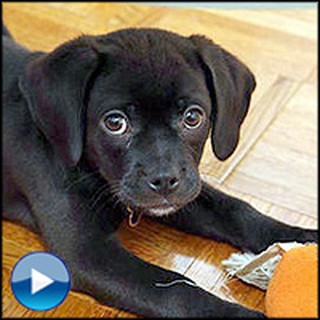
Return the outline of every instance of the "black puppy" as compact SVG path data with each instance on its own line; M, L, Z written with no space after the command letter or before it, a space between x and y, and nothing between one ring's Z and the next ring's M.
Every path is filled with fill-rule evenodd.
M154 29L129 29L97 37L84 36L64 44L49 54L41 52L30 52L16 43L7 31L3 31L3 102L4 147L3 151L4 195L4 215L6 219L17 221L40 233L48 249L62 258L70 269L73 289L90 294L101 302L145 316L180 317L262 317L260 313L224 301L188 282L173 285L164 289L154 284L188 278L143 261L124 249L115 237L115 231L121 221L129 215L130 223L135 224L142 214L157 218L165 223L191 233L228 242L244 250L259 252L275 241L317 241L317 232L289 226L262 215L247 203L221 193L201 181L197 169L210 128L214 153L221 160L228 158L237 146L240 126L247 113L251 95L255 86L254 76L237 58L202 36L183 37L173 33Z

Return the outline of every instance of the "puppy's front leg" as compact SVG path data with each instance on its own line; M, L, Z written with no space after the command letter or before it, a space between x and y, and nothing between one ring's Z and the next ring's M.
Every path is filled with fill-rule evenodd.
M243 317L264 317L260 313L247 309L239 305L229 303L220 299L198 287L180 281L189 280L183 276L148 263L140 259L124 249L111 235L110 237L103 242L94 240L87 248L86 260L80 264L73 267L82 269L82 273L78 275L77 283L75 284L74 289L89 293L103 303L141 315L149 317ZM99 247L98 251L92 248ZM168 285L162 287L158 284ZM175 280L181 280L175 284Z
M291 226L275 220L260 213L250 205L245 202L227 195L211 187L207 184L203 183L202 191L197 199L191 204L179 212L167 217L161 218L162 221L170 225L190 233L211 238L220 241L225 241L243 250L249 250L257 253L262 251L267 248L270 244L277 242L297 241L301 242L318 241L318 231Z
M42 195L42 199L47 198L45 202L41 202L35 207L38 224L49 251L53 252L62 258L66 263L71 273L72 289L90 294L95 298L105 304L129 311L143 316L154 317L191 317L195 316L208 317L225 317L231 315L235 317L263 317L260 313L250 310L238 305L226 302L198 287L185 283L172 284L166 287L157 286L156 284L169 284L176 280L190 280L174 272L168 271L148 263L140 259L124 249L116 239L114 231L108 221L108 211L100 212L92 212L83 201L79 201L78 195L59 194L57 198L61 200L56 206L53 202L48 206L48 193Z

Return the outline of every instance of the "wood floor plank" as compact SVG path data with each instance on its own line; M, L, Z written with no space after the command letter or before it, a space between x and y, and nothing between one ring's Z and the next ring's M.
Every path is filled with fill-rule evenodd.
M310 156L317 157L317 142L318 138L317 131L318 126L317 87L317 70L313 70L310 74L308 78L304 81L302 86L287 104L277 119L268 130L268 133L264 135L264 140L279 146L283 146L284 150L286 148L294 150L302 154L306 154Z
M77 3L53 2L47 2L41 4L50 8L54 7L62 11L67 11L77 15L80 19L93 20L99 25L99 30L105 33L122 28L134 27L141 22L147 19L152 20L155 15L158 16L162 11L162 7L154 8L153 6L143 5L143 6L135 4L129 3L124 4L112 2L107 3L95 2L91 3L89 7L87 3L83 3L75 2Z
M234 189L238 190L242 190L247 193L251 194L258 198L271 201L276 204L280 204L280 205L292 210L295 210L304 214L307 214L311 216L315 216L316 212L315 206L316 202L313 197L308 196L304 196L300 194L292 193L290 187L286 188L287 187L276 185L278 184L268 182L251 176L246 175L243 173L238 173L235 175L230 177L230 183L226 182L227 186Z
M317 45L316 41L308 39L304 37L288 34L285 30L275 30L271 27L261 27L246 21L239 22L232 18L221 16L218 10L213 12L201 11L189 9L173 9L169 8L162 12L157 19L152 22L148 21L146 26L143 22L139 26L143 26L162 28L168 30L174 30L186 36L193 34L203 34L212 39L237 56L246 63L257 75L268 70L268 73L279 74L300 82L301 78L305 78L317 63L317 58L316 51ZM248 16L251 12L247 11Z
M300 153L289 149L286 149L285 157L283 151L283 147L268 143L260 140L252 152L238 168L238 173L243 173L248 176L252 176L258 179L275 184L281 187L290 188L293 195L298 193L303 196L316 195L317 182L315 176L317 165L315 157L309 156L306 154L301 155ZM277 168L274 167L274 163L277 163Z
M39 5L32 3L3 3L4 21L18 42L20 42L30 49L35 50L39 50L50 51L62 43L80 36L83 34L90 34L94 35L103 34L117 30L121 28L127 28L136 26L139 22L143 21L147 18L152 19L153 14L159 14L159 10L155 11L154 7L127 4L103 3L95 3L89 6L85 3L40 3Z
M230 195L243 200L249 203L261 213L288 224L302 227L307 228L317 228L318 217L310 214L306 209L302 212L295 209L291 209L286 206L286 202L276 204L270 201L270 199L266 199L260 196L255 195L250 189L249 193L245 188L236 188L232 185L225 184L219 185L209 176L202 175L202 178L214 187Z
M296 20L301 20L306 21L312 24L317 24L318 18L317 10L312 9L314 8L310 8L308 9L300 9L298 15L296 10L279 10L277 14L289 17L290 17Z
M303 9L299 10L299 16L296 13L292 14L293 10L289 11L285 10L275 10L253 9L249 15L247 10L240 9L236 10L213 10L203 9L210 12L211 11L222 16L231 18L238 21L247 22L263 27L270 28L283 32L284 31L289 34L299 36L313 40L317 40L317 19L316 10L312 9ZM277 23L273 22L277 21Z
M313 217L317 216L317 140L317 115L318 115L316 94L317 96L316 86L306 82L289 102L286 107L262 137L252 149L248 155L225 182L227 186L250 193L258 197Z
M16 40L31 50L39 50L48 51L52 50L62 43L81 35L81 33L85 33L89 32L94 34L96 29L96 24L91 20L79 20L78 16L71 12L61 11L57 9L43 6L35 6L35 4L29 3L3 3L3 10L4 22Z
M197 242L186 234L170 228L168 233L168 227L165 226L159 223L153 222L148 219L144 219L136 228L129 228L126 222L122 224L117 233L120 240L127 249L140 257L145 259L150 262L158 265L162 267L166 267L170 264L170 269L183 274L192 263L195 258L193 253L200 249L199 238Z

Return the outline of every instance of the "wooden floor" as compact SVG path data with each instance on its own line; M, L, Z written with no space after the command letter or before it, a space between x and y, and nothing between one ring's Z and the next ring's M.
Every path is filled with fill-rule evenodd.
M222 163L215 159L208 143L201 165L201 172L205 180L224 191L248 201L265 214L294 225L317 228L317 36L317 9L291 10L205 10L181 9L128 4L104 3L3 3L3 19L16 39L31 49L50 50L59 44L82 33L100 34L126 27L159 27L186 35L198 33L207 35L243 60L255 73L258 85L253 97L251 110L244 124L239 148L231 159ZM221 266L221 261L237 250L229 245L185 234L157 223L144 220L140 226L131 230L124 223L118 233L125 247L150 262L186 275L204 288L225 298L259 310L264 310L264 294L260 290L236 281L225 281L225 274ZM31 251L44 249L39 238L27 230L7 222L3 222L3 317L128 317L133 315L102 305L85 295L71 292L63 304L57 308L43 313L28 310L17 303L12 294L9 281L12 267L21 256Z

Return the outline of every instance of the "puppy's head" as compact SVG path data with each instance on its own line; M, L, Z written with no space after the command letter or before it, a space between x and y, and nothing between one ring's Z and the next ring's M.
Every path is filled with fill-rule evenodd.
M161 215L174 212L192 200L199 194L201 187L198 168L205 142L211 128L211 140L214 153L220 160L224 160L232 154L238 143L240 126L248 110L251 94L255 86L255 80L249 69L236 58L206 38L199 36L184 37L165 31L149 29L128 29L98 37L82 37L60 47L53 52L29 64L22 87L29 101L29 106L35 122L51 144L56 155L68 166L76 166L82 155L94 169L98 169L101 174L114 189L120 201L148 214Z

